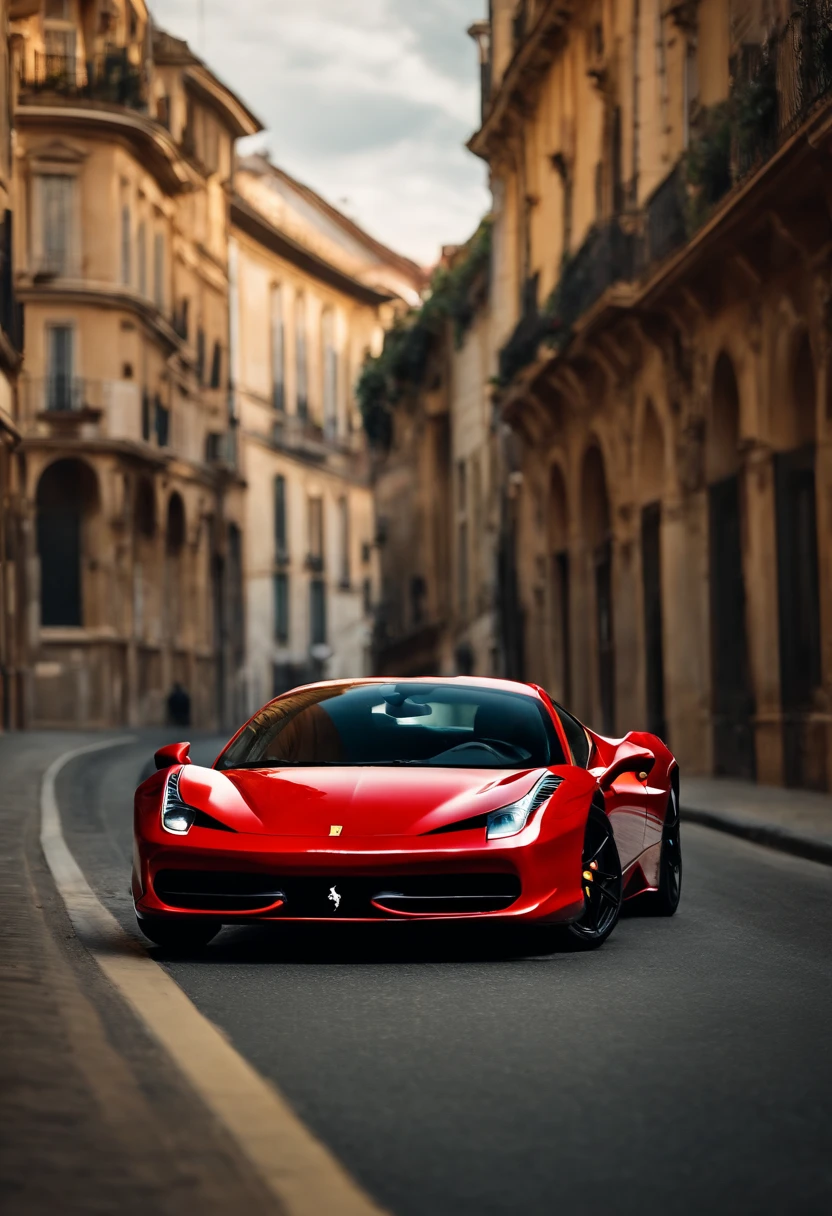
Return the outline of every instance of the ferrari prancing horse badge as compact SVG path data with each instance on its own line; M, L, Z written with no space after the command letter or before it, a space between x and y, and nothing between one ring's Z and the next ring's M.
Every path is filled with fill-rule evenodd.
M337 837L341 835L343 829L341 825L331 825L329 833L331 837Z

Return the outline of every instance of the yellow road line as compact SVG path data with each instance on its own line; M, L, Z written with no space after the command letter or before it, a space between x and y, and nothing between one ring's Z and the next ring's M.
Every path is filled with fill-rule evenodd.
M119 925L92 890L64 840L55 789L60 770L77 757L134 741L130 736L71 750L48 767L41 786L41 846L78 938L150 1032L166 1050L202 1100L230 1134L288 1216L384 1216L383 1210L366 1194L330 1152L297 1117L281 1094L252 1068L215 1025L203 1016L170 976Z

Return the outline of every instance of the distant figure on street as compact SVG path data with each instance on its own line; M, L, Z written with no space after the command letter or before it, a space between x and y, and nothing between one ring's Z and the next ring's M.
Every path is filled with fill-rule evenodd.
M191 702L189 694L178 680L174 685L168 697L167 703L169 720L172 725L183 726L190 726Z

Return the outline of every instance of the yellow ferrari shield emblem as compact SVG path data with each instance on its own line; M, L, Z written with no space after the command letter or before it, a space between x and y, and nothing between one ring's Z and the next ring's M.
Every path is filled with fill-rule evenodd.
M330 830L330 837L339 837L343 831L342 825L331 825Z

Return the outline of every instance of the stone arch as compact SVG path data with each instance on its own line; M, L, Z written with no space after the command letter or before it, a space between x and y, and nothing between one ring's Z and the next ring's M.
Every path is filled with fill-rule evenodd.
M588 545L594 549L608 541L610 537L611 525L610 507L604 458L599 442L594 437L584 453L581 470L581 517L584 535Z
M65 458L48 465L41 474L36 490L37 544L40 566L41 625L46 626L82 627L85 623L83 573L84 552L89 546L88 534L91 521L99 509L100 501L98 479L92 467L82 460Z
M706 475L709 483L718 482L737 474L740 462L739 448L740 432L740 398L738 382L733 360L726 351L722 350L717 357L713 372L710 416L706 439Z

